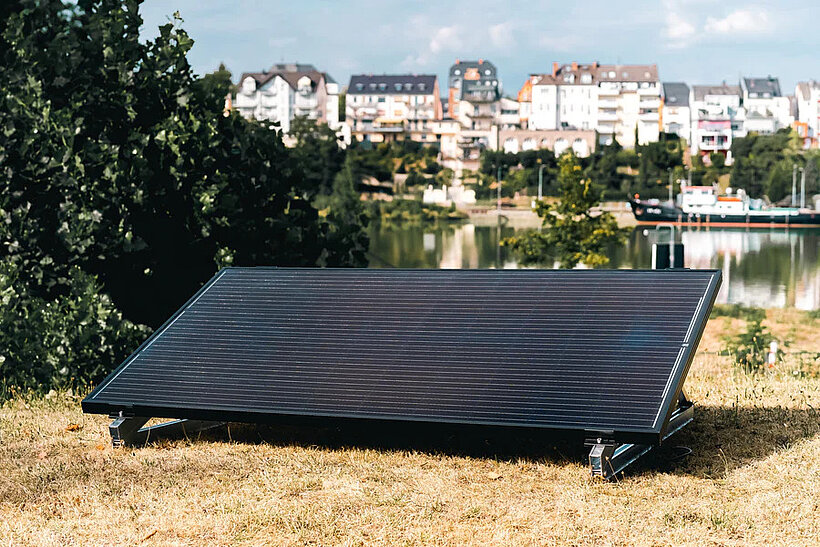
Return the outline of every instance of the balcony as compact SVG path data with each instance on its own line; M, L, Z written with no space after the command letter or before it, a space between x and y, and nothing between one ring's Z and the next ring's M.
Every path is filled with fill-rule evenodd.
M598 107L601 109L616 109L618 106L618 101L611 99L600 99L598 102Z
M660 98L642 98L639 103L640 108L645 109L656 109L660 108Z
M618 115L616 111L612 110L599 110L597 117L599 122L608 122L606 121L614 122L618 120Z
M639 114L639 119L642 121L650 121L657 122L659 119L659 114L657 110L641 110Z

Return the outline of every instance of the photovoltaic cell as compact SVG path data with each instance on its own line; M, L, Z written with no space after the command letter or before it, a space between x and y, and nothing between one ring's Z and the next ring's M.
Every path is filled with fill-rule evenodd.
M108 413L124 410L139 416L174 417L266 421L280 417L309 416L528 427L557 430L611 431L623 441L654 439L662 434L677 397L719 285L720 272L707 270L436 270L227 268L218 273L202 290L82 402L85 412Z

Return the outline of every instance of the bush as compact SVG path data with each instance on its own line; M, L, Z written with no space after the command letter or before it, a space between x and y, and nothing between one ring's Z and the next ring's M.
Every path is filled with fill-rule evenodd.
M146 327L134 324L124 318L106 294L101 294L99 285L95 278L84 273L78 267L70 268L66 294L52 299L45 299L32 295L28 286L22 281L16 268L8 261L0 264L0 383L0 399L5 398L10 388L46 392L51 389L62 389L80 387L100 380L142 342L151 331Z
M770 345L774 338L762 324L765 317L765 310L747 309L746 316L746 330L736 335L724 337L725 346L723 353L730 356L745 372L758 372L763 369L766 364ZM779 349L776 358L781 358Z

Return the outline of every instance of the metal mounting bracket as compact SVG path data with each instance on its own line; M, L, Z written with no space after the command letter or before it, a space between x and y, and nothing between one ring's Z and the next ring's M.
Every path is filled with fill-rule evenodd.
M109 425L109 430L112 440L112 446L117 447L142 445L163 438L185 436L224 425L225 422L190 420L181 419L146 427L142 427L151 418L145 417L128 416L121 413L109 416L115 420Z
M596 438L588 438L585 444L592 445L589 455L589 462L592 477L607 480L612 480L628 466L653 449L654 445L638 444L623 444L615 442L612 438L604 434ZM662 439L664 441L688 424L693 420L694 412L693 403L687 400L683 392L681 392L676 409L670 418L667 430Z

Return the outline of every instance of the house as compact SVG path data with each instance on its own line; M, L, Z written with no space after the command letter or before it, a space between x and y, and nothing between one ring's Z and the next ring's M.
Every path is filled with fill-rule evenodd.
M740 85L742 93L742 104L746 113L745 129L747 133L752 131L763 134L771 134L782 128L790 127L794 119L791 110L791 103L789 97L782 95L778 79L771 76L763 78L741 78Z
M386 75L361 74L352 76L347 90L346 107L346 123L350 126L351 135L359 141L377 143L408 139L421 142L436 143L438 139L433 130L434 123L443 118L438 80L435 75L418 75L414 74Z
M803 130L804 147L809 148L818 148L818 139L820 136L820 82L812 81L801 82L797 83L795 91L797 119Z
M532 84L532 106L528 121L528 129L539 130L572 129L577 130L596 130L601 144L608 144L615 140L626 147L657 141L659 136L660 102L661 89L656 65L602 65L598 63L584 64L574 62L569 64L553 63L552 73L543 75Z
M691 139L690 89L687 84L680 82L667 82L662 84L661 111L661 125L665 133L675 134L688 141Z
M725 82L719 85L693 85L690 94L691 128L691 135L690 144L692 153L707 156L713 153L721 153L731 162L731 146L734 138L745 136L746 132L744 127L745 117L745 110L741 105L741 91L739 86L727 85Z
M314 66L309 64L285 63L273 65L270 69L255 73L242 73L233 106L245 118L272 122L278 125L284 133L289 133L290 123L295 117L305 117L326 123L333 129L340 128L338 104L339 86L328 74L317 70Z
M497 102L501 97L502 87L497 74L497 70L494 64L483 59L476 61L464 61L457 59L454 64L450 67L448 77L448 93L447 100L449 117L457 119L460 114L459 106L462 100L469 101L475 105L480 103L485 104Z

